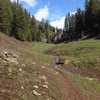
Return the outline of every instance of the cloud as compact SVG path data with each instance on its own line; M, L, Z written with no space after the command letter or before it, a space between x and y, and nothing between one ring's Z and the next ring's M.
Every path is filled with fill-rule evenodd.
M10 0L11 2L15 2L17 0Z
M46 4L44 7L38 10L35 14L35 18L40 21L43 19L44 19L48 18L49 14L49 10Z
M24 2L28 4L29 6L33 6L37 4L37 0L19 0L20 2ZM16 2L18 0L11 0L11 2Z
M60 28L63 29L64 27L65 16L63 16L58 19L54 21L50 22L50 24L54 27Z
M71 15L75 15L77 12L78 11L74 11L70 12Z

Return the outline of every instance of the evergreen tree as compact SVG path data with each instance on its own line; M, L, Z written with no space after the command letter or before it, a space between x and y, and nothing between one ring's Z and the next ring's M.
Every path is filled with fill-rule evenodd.
M75 29L76 35L76 39L78 39L82 37L82 31L84 27L83 24L83 17L82 19L83 15L81 9L78 9L76 14L75 17L76 17L75 24Z
M12 32L11 32L13 37L14 35L16 38L24 41L25 40L32 40L32 36L30 28L30 16L27 12L27 11L22 8L21 5L17 5L16 2L13 6L13 15L12 28Z
M92 16L93 18L92 14L92 10L93 0L86 0L86 4L85 17L85 27L86 31L90 33L92 29L92 25L93 27L92 22Z
M69 34L70 30L70 13L68 13L68 14L65 18L64 28L64 32L63 36L64 40L67 40L67 42L70 38L70 32Z
M32 18L29 13L28 13L26 9L25 9L19 4L19 0L16 1L18 2L15 2L11 3L10 0L3 0L5 1L0 0L0 31L5 33L18 39L24 41L38 41L47 40L45 41L50 42L51 40L52 35L54 34L54 30L51 26L48 21L44 20L43 20L40 22L35 19L33 15Z
M10 34L11 26L12 15L11 8L11 4L9 0L0 0L0 31L5 33L9 35Z
M69 12L65 19L65 21L64 32L63 37L65 41L71 41L75 39L76 38L75 29L75 15L70 15L70 14Z
M37 22L34 16L32 16L31 21L31 26L30 27L32 35L32 40L35 41L37 40L38 28Z
M98 35L98 34L100 31L100 26L99 21L100 17L99 19L100 5L100 1L98 0L90 0L88 1L86 0L86 5L85 18L86 19L85 22L85 27L87 32L90 37L94 37L94 36Z
M45 25L45 34L46 42L49 43L50 41L50 29L49 22L50 21L46 20Z

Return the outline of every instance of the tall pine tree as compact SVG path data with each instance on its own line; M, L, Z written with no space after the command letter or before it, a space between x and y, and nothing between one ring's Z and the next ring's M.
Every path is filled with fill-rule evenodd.
M12 17L11 4L9 0L0 0L0 31L5 33L9 35L11 30L11 23Z

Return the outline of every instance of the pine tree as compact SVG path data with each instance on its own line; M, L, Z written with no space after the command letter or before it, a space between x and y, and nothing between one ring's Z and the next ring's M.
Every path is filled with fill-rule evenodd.
M11 3L10 0L0 0L0 31L5 33L16 38L17 39L24 41L41 41L46 39L48 43L49 42L51 41L51 38L54 33L54 28L52 27L51 26L48 21L44 20L43 20L40 22L37 21L34 17L34 16L31 17L27 10L22 7L19 3L19 0L16 1L18 2L15 2Z
M93 19L92 10L93 0L86 0L86 5L85 18L85 27L87 32L91 33L92 29L93 24L92 26L93 23L92 20L93 22L92 17Z
M0 0L0 31L5 33L9 35L10 34L11 26L12 14L10 1L8 0Z
M64 40L67 40L68 41L70 37L69 30L70 32L70 13L68 13L68 14L65 18L64 33L63 36Z
M12 8L13 8L13 14L12 29L12 33L11 31L12 35L12 36L17 37L15 38L25 41L23 40L27 40L31 41L32 40L32 36L30 28L30 26L31 22L30 24L31 19L30 16L25 9L22 8L21 5L18 5L15 3Z
M31 17L31 23L30 21L31 25L30 27L32 35L32 40L34 41L38 40L37 39L38 27L37 22L34 16Z
M28 13L26 9L24 12L24 28L25 40L32 41L32 37L31 26L31 17L29 13Z
M77 9L77 12L75 18L76 16L75 25L75 31L77 34L76 35L76 39L78 39L82 37L83 24L83 20L82 16L83 18L81 9Z

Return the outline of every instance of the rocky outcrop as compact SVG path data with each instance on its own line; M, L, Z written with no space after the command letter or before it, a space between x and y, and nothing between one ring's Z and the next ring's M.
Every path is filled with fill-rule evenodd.
M12 63L17 65L18 64L18 60L19 56L14 52L10 51L4 51L6 50L0 52L0 61L7 63Z

